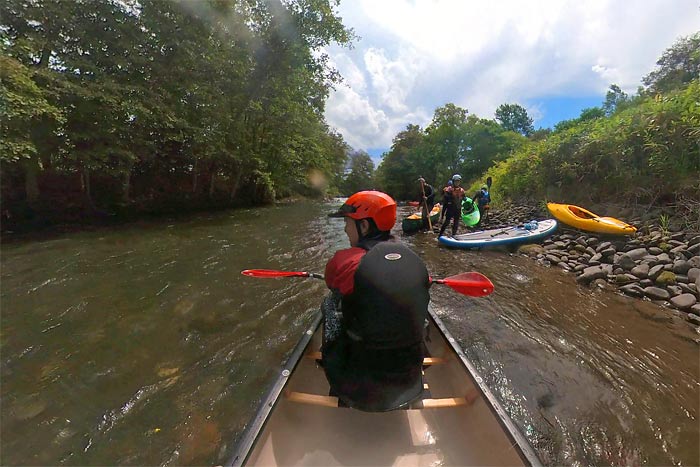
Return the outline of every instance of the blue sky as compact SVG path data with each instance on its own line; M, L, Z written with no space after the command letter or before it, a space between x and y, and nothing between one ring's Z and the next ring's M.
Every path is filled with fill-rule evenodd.
M601 105L610 84L616 84L629 94L635 93L643 77L651 71L660 55L679 38L700 31L700 6L696 0L637 0L630 2L615 0L342 0L338 9L344 23L360 37L351 49L332 46L325 50L345 80L331 93L326 106L326 119L354 149L365 150L375 159L390 147L392 138L408 124L428 125L436 108L451 102L482 118L493 118L495 110L502 103L516 103L525 107L534 121L535 128L551 127L561 120L577 117L582 109Z

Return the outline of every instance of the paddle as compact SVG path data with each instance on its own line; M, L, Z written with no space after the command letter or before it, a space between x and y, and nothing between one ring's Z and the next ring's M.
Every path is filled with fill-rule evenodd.
M476 272L467 272L441 279L430 278L431 284L436 284L445 285L462 294L473 297L479 297L486 296L492 293L494 289L494 285L487 277L480 273ZM309 277L319 279L323 279L323 275L315 273L296 271L282 271L263 269L250 269L240 272L244 275L251 277L267 278L280 277Z
M432 233L433 231L432 222L430 217L431 213L429 209L428 210L427 200L425 194L424 186L424 182L421 178L421 190L423 198L423 204L425 208L425 212L427 217L428 222L430 231Z
M492 183L492 177L488 176L486 180L486 184L490 192L491 187ZM487 222L488 222L489 218L489 213L490 209L486 209L485 217L484 221Z

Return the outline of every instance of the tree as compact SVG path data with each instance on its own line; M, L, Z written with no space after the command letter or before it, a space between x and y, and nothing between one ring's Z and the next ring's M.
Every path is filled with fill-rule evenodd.
M529 117L525 108L517 104L502 104L496 109L495 116L496 118L504 129L519 133L525 136L529 136L534 130L533 123L533 119Z
M603 108L597 107L592 107L590 108L586 108L582 110L579 117L579 121L584 121L593 120L605 117L605 112Z
M629 101L628 95L621 90L616 84L612 84L606 94L606 97L603 105L603 109L606 116L610 116L619 110L622 110Z
M377 178L380 188L396 199L407 199L415 196L416 180L419 176L414 159L418 147L423 143L424 133L418 125L408 124L406 129L400 132L394 137L390 151L382 155L382 161L377 170Z
M647 94L663 93L679 88L700 77L700 31L690 36L681 38L661 55L656 63L657 68L642 79Z
M358 151L350 154L350 170L345 179L344 184L344 194L349 195L356 192L364 190L368 190L373 188L374 169L374 164L370 156L365 151Z

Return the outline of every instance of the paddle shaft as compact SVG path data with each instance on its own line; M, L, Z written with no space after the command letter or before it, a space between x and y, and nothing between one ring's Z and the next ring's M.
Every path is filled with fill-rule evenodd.
M424 185L424 183L421 179L421 188L423 204L425 208L425 214L427 217L428 222L431 233L433 229L431 220L430 215L431 214L428 208L427 201L425 194Z
M478 297L489 295L493 291L494 287L491 281L485 275L475 272L468 272L442 279L429 278L431 284L437 284L446 285L456 291L464 295ZM320 274L297 271L281 271L262 269L243 270L241 274L251 277L267 278L278 277L299 277L320 279L324 279L324 276Z

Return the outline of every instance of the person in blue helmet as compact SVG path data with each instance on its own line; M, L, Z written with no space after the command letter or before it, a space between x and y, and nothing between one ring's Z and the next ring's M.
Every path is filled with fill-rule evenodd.
M489 192L489 187L485 183L475 194L472 198L474 202L478 207L480 215L480 219L476 226L480 225L482 221L487 220L485 217L488 213L489 207L491 200Z
M439 233L439 237L443 235L450 221L453 220L452 233L453 238L457 233L461 215L461 204L465 194L465 192L461 185L462 176L456 173L452 178L453 186L449 186L444 189L445 195L451 197L451 206L446 212L446 216Z

